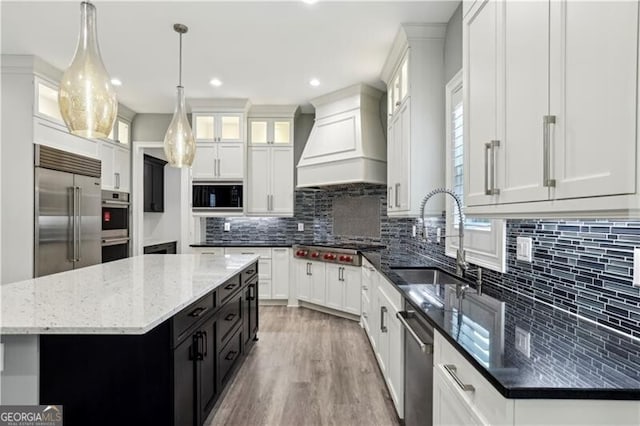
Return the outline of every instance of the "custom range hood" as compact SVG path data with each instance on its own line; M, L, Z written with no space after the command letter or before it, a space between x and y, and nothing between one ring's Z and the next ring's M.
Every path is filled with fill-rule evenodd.
M362 83L311 100L316 112L315 122L297 167L297 188L308 188L353 183L363 183L386 184L386 142L381 122L380 109L380 102L383 92Z

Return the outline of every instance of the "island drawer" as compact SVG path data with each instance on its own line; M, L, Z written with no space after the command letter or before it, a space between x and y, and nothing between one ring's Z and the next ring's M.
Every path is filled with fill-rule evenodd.
M259 264L255 263L245 269L242 273L242 282L245 283L249 281L252 277L258 273L258 265ZM272 271L269 271L269 277ZM269 269L270 267L270 261L269 263Z
M240 289L241 285L241 281L240 273L232 278L225 282L225 283L218 287L217 291L219 300L221 305L224 305L229 298L236 292ZM241 274L244 275L244 272Z
M174 342L181 340L182 336L190 327L213 311L216 304L215 292L212 292L185 308L173 317L173 328Z
M224 345L226 341L232 333L232 332L242 320L243 311L242 310L243 296L241 292L231 300L221 307L217 315L218 329L218 335L220 339L220 345Z
M221 379L221 389L227 383L231 376L234 367L240 358L243 338L242 328L239 328L229 341L218 353L219 376Z

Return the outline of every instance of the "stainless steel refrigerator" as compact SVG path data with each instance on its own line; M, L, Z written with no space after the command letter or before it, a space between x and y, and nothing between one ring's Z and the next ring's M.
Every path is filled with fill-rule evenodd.
M77 155L40 145L36 145L35 156L35 250L34 275L38 277L101 263L101 164L99 160Z

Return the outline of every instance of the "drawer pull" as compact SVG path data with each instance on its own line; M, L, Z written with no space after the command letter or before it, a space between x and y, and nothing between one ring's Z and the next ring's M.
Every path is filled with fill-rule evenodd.
M255 272L255 270L251 269L244 272L247 274L254 274Z
M473 392L475 391L475 387L472 385L463 383L461 379L457 376L457 369L455 365L450 364L446 364L442 366L449 374L454 380L459 387L464 391Z
M230 290L236 287L238 285L235 283L231 284L229 284L223 288L227 289L225 290Z
M251 252L241 252L242 255L255 255L255 253Z
M233 360L237 354L239 352L235 351L231 351L225 356L225 360Z
M198 317L200 316L210 308L207 307L198 307L188 314L191 317Z
M232 313L230 314L225 317L225 321L232 321L236 316L236 314L234 313Z

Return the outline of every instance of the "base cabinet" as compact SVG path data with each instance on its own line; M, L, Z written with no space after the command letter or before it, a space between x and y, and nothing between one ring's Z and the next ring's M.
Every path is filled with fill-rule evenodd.
M40 340L40 402L64 405L64 426L85 425L114 425L113 416L100 415L116 408L127 415L117 421L122 425L187 426L201 426L213 408L223 389L228 383L251 347L248 343L257 340L258 323L257 284L257 265L253 264L211 292L143 335L41 335Z
M362 314L361 321L369 339L377 361L399 417L404 419L404 334L403 329L395 314L402 309L402 295L371 265L365 261L362 268L362 282L361 286L362 304Z

